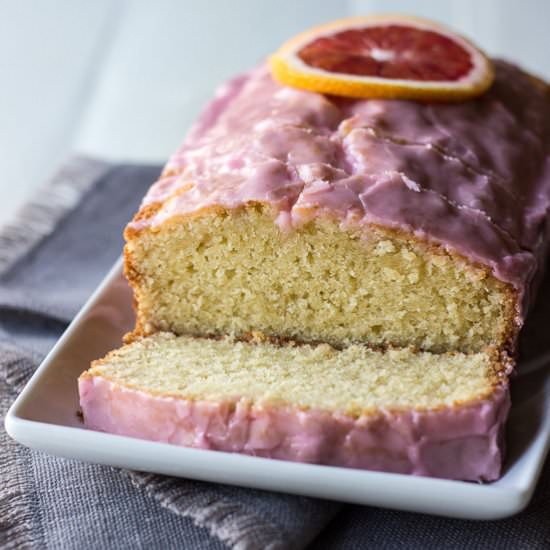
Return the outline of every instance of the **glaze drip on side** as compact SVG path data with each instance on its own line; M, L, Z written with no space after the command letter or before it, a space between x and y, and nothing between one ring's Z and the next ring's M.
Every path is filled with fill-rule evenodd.
M426 476L477 481L490 481L498 478L501 472L503 455L503 429L510 405L508 385L503 382L485 399L455 407L445 407L437 410L392 412L382 410L379 414L354 417L343 413L255 403L244 400L218 402L192 401L181 398L156 396L95 376L80 378L79 383L80 402L84 415L85 425L89 428L127 436L191 447L241 453L278 459Z

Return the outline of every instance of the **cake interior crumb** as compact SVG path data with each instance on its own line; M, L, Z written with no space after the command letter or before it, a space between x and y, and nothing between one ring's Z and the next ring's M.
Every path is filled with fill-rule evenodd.
M103 377L124 386L159 395L216 402L246 399L258 403L291 404L300 407L360 414L381 408L396 409L404 408L431 409L477 399L490 391L496 379L490 353L483 352L470 354L455 353L435 354L407 349L375 351L361 345L351 345L340 351L326 344L312 345L282 346L264 342L260 344L223 339L205 339L159 333L130 344L108 355L106 359L95 363L87 375Z
M127 250L140 321L146 334L161 331L197 335L243 335L256 329L266 334L307 342L322 341L339 348L354 343L401 347L412 346L437 353L453 350L476 352L489 345L502 346L514 312L507 285L461 259L441 251L437 253L411 239L377 229L345 229L337 221L321 216L294 231L283 231L274 222L273 215L260 205L231 211L213 212L168 220L153 231L144 231L128 241Z

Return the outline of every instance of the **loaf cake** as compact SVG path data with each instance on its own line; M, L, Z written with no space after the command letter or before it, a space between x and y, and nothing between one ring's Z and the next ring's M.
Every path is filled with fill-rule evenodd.
M146 196L139 212L126 229L125 272L134 291L137 323L133 338L168 330L177 334L245 337L252 331L303 342L326 342L338 348L355 342L375 346L410 346L437 353L448 351L477 352L490 345L513 354L516 338L527 311L548 242L546 216L550 202L550 96L547 88L513 65L495 61L495 83L483 97L455 104L337 98L279 86L264 65L231 81L220 90Z
M264 457L446 478L489 481L497 478L501 469L503 429L509 406L507 374L511 364L502 361L493 348L469 355L456 352L439 355L407 349L376 351L354 344L340 351L326 344L308 345L278 345L268 342L236 342L229 339L207 339L158 333L112 352L81 376L79 383L82 408L88 427L123 435L193 447L243 453Z
M546 219L550 203L550 96L546 86L511 64L495 60L495 84L481 97L453 104L377 99L349 99L289 88L276 83L265 65L230 81L220 89L143 200L141 208L125 230L125 273L133 290L137 323L125 346L97 362L79 378L80 399L86 425L94 429L194 447L240 452L258 456L468 480L494 481L502 472L503 428L509 407L508 375L512 369L517 337L541 276L550 229Z

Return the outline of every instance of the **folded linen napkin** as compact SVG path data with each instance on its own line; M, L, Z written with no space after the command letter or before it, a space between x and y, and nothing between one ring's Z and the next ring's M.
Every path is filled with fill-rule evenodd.
M358 548L458 548L483 546L487 548L547 548L550 544L550 471L548 467L530 509L515 518L498 522L476 523L334 503L313 499L116 469L48 456L25 448L10 440L3 429L3 416L20 389L120 253L122 245L122 229L136 209L146 189L159 173L159 167L116 165L81 157L70 160L48 185L36 192L35 199L22 210L15 224L0 231L0 465L0 548L230 548L241 549Z

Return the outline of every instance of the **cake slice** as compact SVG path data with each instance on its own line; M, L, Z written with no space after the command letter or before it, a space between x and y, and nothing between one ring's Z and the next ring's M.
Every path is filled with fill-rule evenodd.
M465 480L494 480L500 476L503 453L503 428L509 407L508 375L510 367L493 348L470 354L456 352L437 355L409 349L374 351L360 345L352 345L340 351L328 345L280 345L264 341L245 342L228 339L207 339L159 333L129 344L97 361L79 379L80 401L86 426L92 429L191 447L243 453L278 459Z
M547 87L514 66L496 60L494 86L479 98L450 105L392 100L353 100L287 88L276 83L264 65L226 84L206 110L143 201L141 209L126 229L125 272L134 290L137 322L133 338L166 330L177 334L245 336L252 331L307 342L324 341L339 348L356 342L376 346L410 346L438 353L448 351L478 352L491 345L513 354L517 335L533 295L548 246L547 214L550 206L550 95Z

